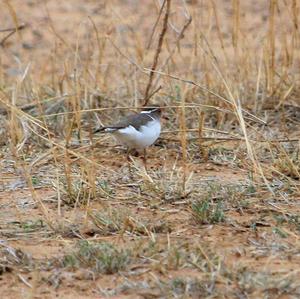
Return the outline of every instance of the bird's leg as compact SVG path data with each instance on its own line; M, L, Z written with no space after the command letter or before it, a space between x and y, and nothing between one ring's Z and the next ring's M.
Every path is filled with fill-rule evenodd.
M127 148L126 156L127 160L127 162L130 162L130 148Z
M139 151L134 149L132 152L132 154L134 157L138 157L139 155Z
M126 154L127 158L127 162L129 174L130 177L133 178L133 174L131 164L132 161L130 155L131 149L129 148L127 148L127 156Z
M142 158L145 169L147 170L147 162L146 153L146 149L144 149L143 154L143 158Z

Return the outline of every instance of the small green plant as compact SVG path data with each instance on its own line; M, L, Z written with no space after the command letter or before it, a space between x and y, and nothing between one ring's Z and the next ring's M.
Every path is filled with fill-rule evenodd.
M100 243L93 243L86 241L80 241L77 246L77 250L71 254L64 256L63 260L63 264L65 267L80 268L88 268L97 273L108 274L112 274L116 273L121 270L124 270L130 261L131 253L129 250L119 249L114 245L109 243L104 242Z
M39 185L40 184L40 180L35 176L32 176L31 179L32 185L35 186Z
M217 164L239 164L240 162L237 157L235 152L233 150L222 147L218 147L214 148L210 148L209 151L209 159L216 163Z
M273 233L281 237L282 238L287 238L288 236L288 234L284 231L278 227L274 227L273 229Z
M70 206L81 205L82 205L86 204L89 200L94 198L95 196L92 189L88 184L81 180L73 180L71 183L67 184L66 183L64 179L62 179L61 182L61 190L64 195L62 199L64 203Z
M186 288L186 283L185 279L178 277L175 278L171 281L170 282L171 290L176 294L183 294Z
M179 247L175 246L176 247L171 247L169 251L168 249L167 256L167 261L166 259L168 269L173 269L175 270L180 268L184 263L184 259L187 258L187 253Z
M168 283L165 287L166 291L167 289L170 296L170 297L175 298L200 298L209 296L210 292L208 287L209 283L208 281L202 280L202 281L196 278L188 277L176 277L168 282Z
M296 215L291 215L288 217L289 221L289 223L290 223L296 226L297 230L300 231L300 214L294 214Z
M225 216L223 208L222 202L218 201L219 202L215 203L211 200L207 199L203 200L198 200L192 203L191 209L192 209L193 216L196 221L197 222L203 224L212 224L222 222L226 221L225 220Z
M287 223L296 227L297 230L300 231L300 214L294 214L286 215L284 216L280 214L281 215L274 215L274 219L276 220L276 225L279 226L283 225L283 224Z
M30 220L23 222L20 224L22 228L25 232L31 232L36 231L44 227L45 225L41 219L39 219L35 221Z
M76 254L72 254L68 255L65 255L63 259L63 266L67 268L74 268L78 265L78 261L75 255Z
M113 194L113 190L109 184L108 181L104 180L99 180L97 183L102 190L104 192L109 195L112 195Z
M91 212L90 211L89 216L92 221L101 231L104 235L108 235L112 233L120 232L124 227L124 224L129 215L129 212L125 209L111 209L109 208L108 210L96 212Z

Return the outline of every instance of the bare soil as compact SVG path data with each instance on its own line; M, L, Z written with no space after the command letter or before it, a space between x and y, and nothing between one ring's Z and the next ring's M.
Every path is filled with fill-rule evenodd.
M160 141L148 150L147 167L145 172L140 156L128 163L125 148L115 146L114 140L107 136L91 146L89 142L90 130L83 126L83 145L73 135L68 148L79 155L67 154L57 146L55 155L48 146L31 135L17 155L14 151L8 132L12 114L0 116L5 130L0 130L2 141L0 151L0 298L255 298L300 298L300 208L299 177L271 156L263 143L257 146L257 154L265 173L265 178L273 187L273 194L263 181L252 177L257 175L248 156L244 140L231 140L219 141L209 140L204 145L205 154L200 154L198 140L188 133L188 156L183 160L176 108L163 112L171 117L164 121L164 130L175 130L173 134L162 134ZM139 57L142 66L150 67L155 50L155 41L147 53L139 53L149 39L159 11L154 1L82 1L55 1L13 0L8 2L18 21L27 27L9 38L1 49L1 90L17 88L15 83L29 66L29 74L24 89L32 90L31 99L17 98L17 106L38 102L38 97L46 88L55 99L54 90L75 92L71 79L76 74L72 64L75 59L93 62L99 59L86 44L95 39L94 24L100 37L109 36L129 58L117 53L111 44L106 46L100 67L104 69L98 88L86 79L87 90L92 87L99 98L100 107L132 106L134 95L130 91L134 83L127 77L140 76L127 68L130 57ZM78 258L79 266L66 264L65 257L76 252L80 240L86 240L93 244L113 244L118 250L129 249L130 260L123 268L111 274L97 271ZM259 47L259 37L269 29L269 1L240 1L241 17L240 33L247 36L245 47ZM263 132L260 126L255 127L262 135L257 134L255 138L271 134L273 138L299 139L300 135L296 87L285 103L292 106L270 111L271 125ZM209 15L214 15L209 1L187 1L188 9L195 13L193 21L203 28L218 53L220 45L213 41L217 34L216 24L209 28ZM225 45L230 56L234 52L231 46L233 10L231 1L215 1ZM183 79L191 70L183 69L192 47L193 30L189 30L183 40L181 53L174 62L174 72ZM199 221L192 206L199 201L210 201L214 214ZM1 29L13 27L17 24L4 0L0 5ZM174 1L172 8L171 22L181 29L183 12L182 1ZM70 169L75 197L71 200L67 189L66 164ZM133 82L139 82L137 94L141 95L147 81L144 73ZM123 113L118 111L114 116L100 112L101 121L108 122ZM113 224L101 225L92 217L99 213ZM283 12L282 2L277 6L284 20L289 20L290 11ZM231 131L229 121L224 120L224 126L216 129L229 131L236 137L236 131ZM85 183L94 179L97 193L90 195L91 186ZM58 129L53 140L66 144ZM87 74L82 66L77 75L83 77ZM168 38L170 46L176 36L174 32ZM194 79L207 75L194 71ZM292 23L287 22L285 30L292 28ZM221 209L220 214L215 214L219 202ZM161 98L166 97L167 91L161 91ZM156 32L153 39L157 42L159 33ZM297 60L289 71L297 67ZM37 136L46 135L36 130ZM258 114L263 117L266 108ZM170 106L179 104L174 100ZM289 179L283 180L282 173ZM59 176L61 185L57 187Z

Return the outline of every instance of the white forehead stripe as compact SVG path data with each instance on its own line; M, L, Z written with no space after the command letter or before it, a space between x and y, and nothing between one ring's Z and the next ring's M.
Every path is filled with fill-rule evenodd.
M141 111L140 113L150 113L154 112L158 110L158 108L153 108L153 109Z

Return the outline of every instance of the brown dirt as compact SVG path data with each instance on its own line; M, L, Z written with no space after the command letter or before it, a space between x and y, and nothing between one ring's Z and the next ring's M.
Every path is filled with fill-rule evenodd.
M232 162L203 161L191 154L186 164L182 160L178 143L169 146L164 144L149 151L148 173L158 186L166 178L166 184L171 173L180 180L184 171L192 175L187 187L188 195L171 192L173 201L164 200L163 195L158 195L140 169L141 161L136 157L137 169L133 167L133 180L130 174L123 150L102 146L93 149L86 147L77 152L89 156L91 150L94 159L101 167L97 168L96 177L108 183L110 195L99 192L89 203L88 208L85 203L76 207L62 203L60 216L58 212L57 193L52 183L56 181L56 166L53 161L42 160L31 172L39 180L34 184L34 192L27 183L23 168L16 165L8 145L4 145L0 158L0 249L9 247L20 250L36 261L49 261L61 258L72 251L80 238L92 241L103 241L110 242L121 248L154 239L164 248L180 245L201 249L208 264L215 263L215 255L219 258L225 273L216 270L209 272L208 277L196 267L181 267L174 269L158 264L130 264L130 270L109 275L101 274L96 277L87 269L69 270L63 267L47 269L24 269L23 265L16 263L7 271L0 272L0 297L4 299L31 298L106 298L101 290L111 290L110 298L167 298L172 295L162 295L158 280L168 282L176 278L196 278L204 282L215 276L215 289L224 290L208 295L197 294L195 298L264 298L296 298L296 292L300 287L299 222L295 225L287 220L279 225L275 217L281 216L285 219L291 215L300 215L299 195L286 201L284 196L273 199L265 188L248 199L248 206L238 207L241 197L224 203L229 206L225 209L226 221L219 223L196 223L191 214L191 202L202 196L202 186L209 182L224 185L246 183L250 172L249 161L237 166ZM157 15L153 1L82 1L55 1L11 0L10 4L17 14L19 24L26 23L28 27L9 39L1 57L2 70L6 79L11 83L30 61L31 75L37 91L43 81L58 87L58 81L71 69L77 38L80 47L86 55L90 49L85 49L85 41L89 40L87 28L90 24L89 16L94 22L99 32L116 38L119 46L132 56L137 44L145 42L145 36L149 36ZM149 231L139 232L136 223L123 224L124 230L104 235L86 215L87 211L106 211L111 208L118 211L126 210L149 225ZM240 1L244 13L241 31L248 34L251 42L267 28L268 7L267 1ZM219 11L225 43L230 45L232 9L230 1L215 1ZM4 0L0 5L1 28L15 26ZM112 292L128 281L132 283L147 282L151 287L130 287ZM106 82L103 77L102 86L113 85L106 95L117 97L116 82ZM105 63L113 63L111 74L117 74L118 60L108 54ZM46 223L45 215L39 204L39 200L44 203L50 222L58 229L53 231ZM86 165L74 158L74 175L83 175L78 170ZM57 157L60 164L59 173L63 173L64 156ZM181 18L174 5L173 22ZM152 59L151 50L144 59L145 66ZM236 149L236 143L225 143L228 150ZM156 233L155 229L162 221L167 225ZM126 39L134 28L136 38ZM117 82L123 75L110 76ZM169 192L166 185L159 193ZM187 1L190 9L195 1ZM216 35L216 28L212 28L212 36ZM53 73L57 82L51 82ZM182 62L188 54L183 52ZM202 3L204 12L208 5ZM187 70L178 73L184 76ZM20 64L15 57L22 59ZM146 271L137 272L139 268ZM295 138L299 137L294 130ZM198 21L205 23L207 19ZM286 281L286 289L282 284Z

